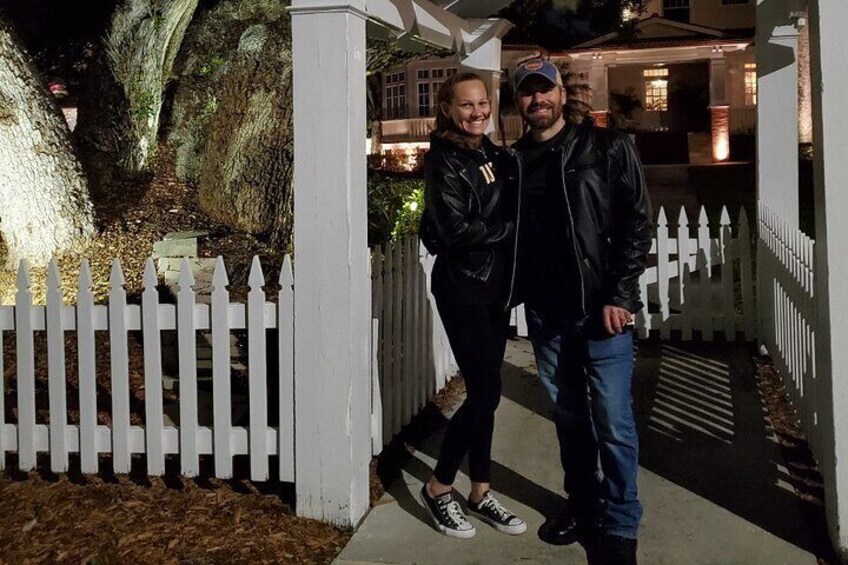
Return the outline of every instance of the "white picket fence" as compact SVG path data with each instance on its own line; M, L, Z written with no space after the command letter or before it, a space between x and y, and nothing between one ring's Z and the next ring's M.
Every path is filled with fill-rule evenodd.
M791 226L762 202L759 207L758 275L762 278L758 300L761 333L760 340L766 347L781 374L794 406L798 410L805 432L818 461L829 461L830 457L822 457L823 444L818 416L819 400L817 385L815 355L817 324L817 309L815 292L814 241L801 231Z
M641 294L647 306L636 317L636 327L641 338L647 337L653 330L663 339L671 338L673 330L685 341L692 340L696 331L704 341L713 341L716 332L720 332L725 340L735 340L740 333L749 341L755 340L756 326L751 238L748 219L744 209L740 209L737 227L733 229L727 209L722 208L718 224L713 226L719 237L711 237L710 226L706 211L702 206L696 226L691 224L683 206L679 211L675 233L676 237L672 237L665 209L661 207L656 220L656 234L649 256L649 266L640 279Z
M416 236L401 239L372 249L372 306L378 334L374 340L374 365L377 377L373 413L376 420L373 427L375 452L379 451L378 446L388 442L411 420L458 370L452 354L429 287L430 274L435 258L425 252Z
M211 304L197 303L189 262L183 261L176 304L160 303L156 286L158 282L152 258L146 262L142 304L128 304L121 267L117 260L113 263L108 304L95 304L88 262L82 261L76 305L63 304L56 263L49 267L46 306L33 305L27 264L20 264L15 305L0 305L0 352L5 332L15 331L17 358L17 422L8 422L0 401L0 470L6 466L6 452L18 452L18 467L24 471L35 468L37 453L49 451L51 471L67 472L70 453L79 453L82 473L98 473L98 454L111 454L114 473L129 473L133 454L146 454L147 475L163 475L166 455L178 454L182 475L195 476L200 472L200 455L214 454L214 476L225 479L233 476L233 456L249 455L251 480L269 480L269 456L279 457L279 480L294 481L293 280L290 257L286 257L280 272L278 302L267 302L262 286L266 284L258 258L254 257L248 280L250 289L246 303L230 302L224 261L219 257L214 273ZM231 412L230 330L247 330L248 342L249 427L234 426ZM176 329L179 349L179 426L165 425L163 408L161 331ZM196 331L209 329L212 335L213 427L198 425ZM131 425L128 339L130 331L142 332L144 361L144 426ZM98 424L95 332L108 331L110 346L111 402L110 425ZM78 348L79 398L79 425L68 423L65 365L65 333L69 331L75 331ZM37 421L34 332L47 332L49 423ZM268 427L266 332L278 328L276 349L279 359L279 427ZM0 399L4 398L3 382L0 378ZM0 354L0 376L3 372L3 358Z

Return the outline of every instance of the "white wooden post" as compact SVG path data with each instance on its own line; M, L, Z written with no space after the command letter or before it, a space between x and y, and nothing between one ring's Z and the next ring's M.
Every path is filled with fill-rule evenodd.
M211 320L213 372L213 435L216 478L228 479L233 476L232 447L231 433L232 425L231 390L231 367L229 313L230 302L227 287L229 283L223 258L218 255L213 276L213 287L211 299Z
M118 473L130 473L131 457L129 442L130 416L130 405L127 322L126 315L126 292L123 287L125 279L118 259L114 259L110 276L110 287L108 313L110 348L110 357L112 412L112 450L113 472Z
M248 345L249 422L249 441L251 481L266 481L269 475L267 431L268 427L267 406L267 379L265 309L264 276L258 256L254 256L248 280L249 287L247 309Z
M69 462L66 434L67 416L64 339L62 316L64 306L62 296L60 278L56 259L50 261L48 272L47 307L46 320L48 347L49 402L50 418L49 441L51 464L51 471L58 473L67 471Z
M757 191L759 200L765 203L794 227L798 227L798 118L797 83L797 40L798 32L790 16L792 12L798 10L798 0L757 0L756 52L758 69L757 108Z
M279 424L278 435L280 470L280 480L290 482L295 481L294 454L294 435L295 431L294 402L294 309L293 270L290 256L286 254L279 278L278 314L279 394Z
M823 452L832 455L832 460L819 461L824 481L827 516L831 538L844 557L848 557L848 348L843 346L848 340L848 293L844 285L848 277L848 255L844 250L844 242L848 241L848 225L843 217L848 201L848 159L844 157L845 141L848 137L848 110L844 98L848 85L848 66L844 60L848 49L848 3L843 2L812 0L810 4L810 32L814 119L816 239L814 254L816 295L818 302L818 327L816 343L816 374L820 381L818 385L819 411Z
M199 473L198 426L198 412L196 331L194 315L196 300L194 288L195 281L188 259L184 258L182 262L178 282L177 305L177 334L179 353L178 357L179 379L179 426L181 471L184 476L193 477Z
M96 386L96 361L95 344L93 283L88 260L82 259L79 278L79 291L77 297L77 328L79 380L80 430L80 453L81 469L83 473L96 473L98 469L98 456L96 444L97 423Z
M295 256L295 316L296 512L301 515L348 527L356 525L368 509L368 467L370 459L370 358L371 312L368 267L365 141L366 135L366 14L364 0L294 0L291 5L292 31L294 124Z
M164 474L165 466L163 439L164 418L163 411L161 346L161 332L159 324L159 302L157 286L158 280L152 257L148 258L145 265L144 276L144 290L142 294L142 323L144 358L145 388L145 420L147 471L150 476L160 476Z
M15 303L15 323L17 362L18 442L19 470L28 471L36 466L36 453L35 434L36 422L34 342L32 326L32 295L30 289L31 283L27 260L22 260L19 265Z

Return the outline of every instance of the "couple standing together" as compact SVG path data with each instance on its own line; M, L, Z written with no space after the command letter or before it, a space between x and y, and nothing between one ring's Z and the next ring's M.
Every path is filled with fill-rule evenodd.
M638 280L643 271L652 237L647 194L636 150L628 136L605 129L566 123L562 111L567 98L559 70L550 62L538 58L518 65L514 85L516 102L529 131L510 150L496 146L484 134L490 119L489 93L480 77L471 73L457 74L444 83L438 95L439 110L425 163L426 204L420 232L426 247L437 255L431 286L449 341L466 385L467 398L450 421L433 475L419 493L439 532L456 538L471 538L476 532L451 488L466 452L472 485L466 511L506 534L523 534L527 523L504 507L489 489L494 415L501 393L501 375L511 307L523 302L540 379L552 402L568 504L560 516L549 518L540 533L546 541L562 546L583 539L593 561L604 563L635 563L637 529L643 511L637 496L638 442L630 391L634 360L632 318L642 308Z

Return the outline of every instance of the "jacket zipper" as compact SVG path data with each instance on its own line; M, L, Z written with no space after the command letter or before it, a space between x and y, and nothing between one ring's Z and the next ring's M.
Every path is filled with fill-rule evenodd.
M514 239L513 250L512 270L508 297L505 306L505 311L508 311L512 302L514 296L516 276L518 268L517 260L518 256L518 239L521 216L521 202L522 172L521 159L513 152L512 157L517 162L517 184L518 188L517 201L517 208Z
M461 171L457 172L468 184L478 203L478 210L481 215L483 211L482 203L479 195L473 184L467 176Z
M561 166L563 191L565 200L572 240L580 283L581 309L581 315L586 316L585 291L585 284L582 269L582 261L576 239L576 234L572 210L567 190L566 177L567 172L565 166L575 144L576 140L563 152Z

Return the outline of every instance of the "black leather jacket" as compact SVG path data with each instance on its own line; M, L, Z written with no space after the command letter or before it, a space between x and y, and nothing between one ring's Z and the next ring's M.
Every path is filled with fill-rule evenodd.
M580 274L580 298L583 316L598 316L603 305L616 305L636 314L643 306L638 279L645 269L647 256L652 243L652 230L650 206L640 162L634 145L627 134L587 125L570 125L559 147L562 164L562 183L568 217L562 223L563 234L575 243L575 267ZM521 215L520 204L516 231L516 253L523 253L521 223L534 220ZM510 288L510 305L521 302L520 283L514 275ZM529 139L525 137L513 146L518 152ZM518 166L518 180L520 185L521 170Z
M449 297L454 300L467 303L505 303L512 272L511 260L514 231L515 191L508 192L506 187L507 175L504 168L510 158L507 151L495 145L485 136L481 150L468 149L436 136L431 136L431 147L425 157L425 211L420 231L425 246L437 255L432 276L433 293L438 297Z

